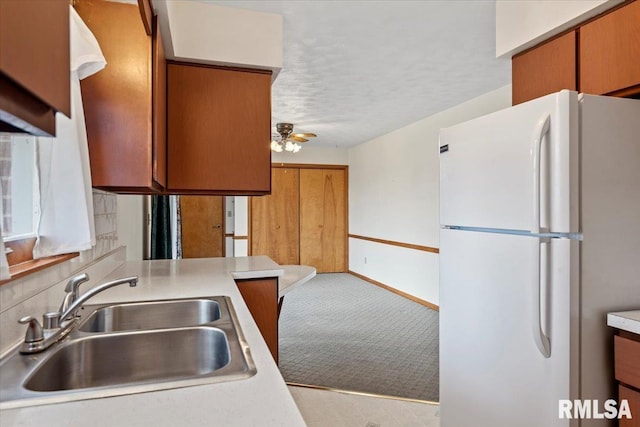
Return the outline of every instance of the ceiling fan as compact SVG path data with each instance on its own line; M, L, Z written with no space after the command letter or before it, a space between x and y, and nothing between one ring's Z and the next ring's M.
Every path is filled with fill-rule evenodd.
M277 134L272 135L273 139L271 142L271 150L276 152L289 151L295 153L302 149L300 144L309 141L309 138L315 138L317 135L313 133L293 133L293 129L294 125L291 123L277 123L276 126Z

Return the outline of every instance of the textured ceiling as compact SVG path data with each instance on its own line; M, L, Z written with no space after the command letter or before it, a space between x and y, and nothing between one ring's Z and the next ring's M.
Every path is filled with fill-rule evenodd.
M362 143L510 83L510 60L495 58L495 0L461 1L226 1L204 0L216 4L284 15L284 66L272 88L272 124L284 121L294 123L296 132L315 132L319 137L308 143L317 146L350 146Z

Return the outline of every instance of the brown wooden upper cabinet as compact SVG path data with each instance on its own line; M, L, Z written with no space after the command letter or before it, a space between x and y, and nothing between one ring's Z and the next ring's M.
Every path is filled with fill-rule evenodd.
M271 155L269 145L271 137L271 71L237 69L173 62L169 62L167 68L168 89L167 156L167 193L177 193L247 195L269 194L271 190Z
M588 23L580 28L580 92L595 94L618 94L622 96L635 93L640 93L640 1L635 1L600 18Z
M564 89L568 89L590 94L622 96L639 96L640 89L640 1L636 0L625 3L619 7L573 29L565 34L540 44L512 58L512 101L514 105Z
M76 0L75 8L97 39L107 62L105 69L81 81L86 122L93 187L121 193L154 193L162 190L166 182L165 161L166 86L165 59L157 22L154 21L154 35L148 36L138 6L101 0Z
M67 116L71 115L70 95L69 0L0 0L0 131L11 132L26 132L34 135L55 136L55 113L59 111Z
M564 89L577 90L576 79L576 30L566 34L513 57L512 62L512 101L514 105Z

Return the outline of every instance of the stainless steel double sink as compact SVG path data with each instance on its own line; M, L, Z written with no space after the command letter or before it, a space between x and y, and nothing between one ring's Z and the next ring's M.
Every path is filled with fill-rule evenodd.
M256 369L230 299L224 296L217 297L93 305L81 307L78 326L62 341L44 352L30 355L22 355L15 351L0 362L0 409L129 394L247 378L255 374Z

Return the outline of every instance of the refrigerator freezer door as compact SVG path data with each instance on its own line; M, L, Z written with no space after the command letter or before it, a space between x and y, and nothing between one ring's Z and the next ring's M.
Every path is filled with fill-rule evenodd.
M577 190L578 168L578 100L576 92L562 91L442 130L440 136L440 225L511 230L538 233L538 228L557 233L572 233L578 231L578 194ZM538 183L539 195L534 194Z
M559 418L559 399L571 399L575 394L577 377L571 369L571 357L576 358L576 344L570 333L572 311L569 260L572 241L567 239L552 239L546 242L535 237L443 229L440 235L440 386L441 427L493 427L497 426L544 427L569 426L569 420ZM535 336L540 330L550 337L550 356L545 358L536 343ZM541 264L532 255L542 247ZM541 303L534 297L540 291ZM535 323L541 318L541 326Z

